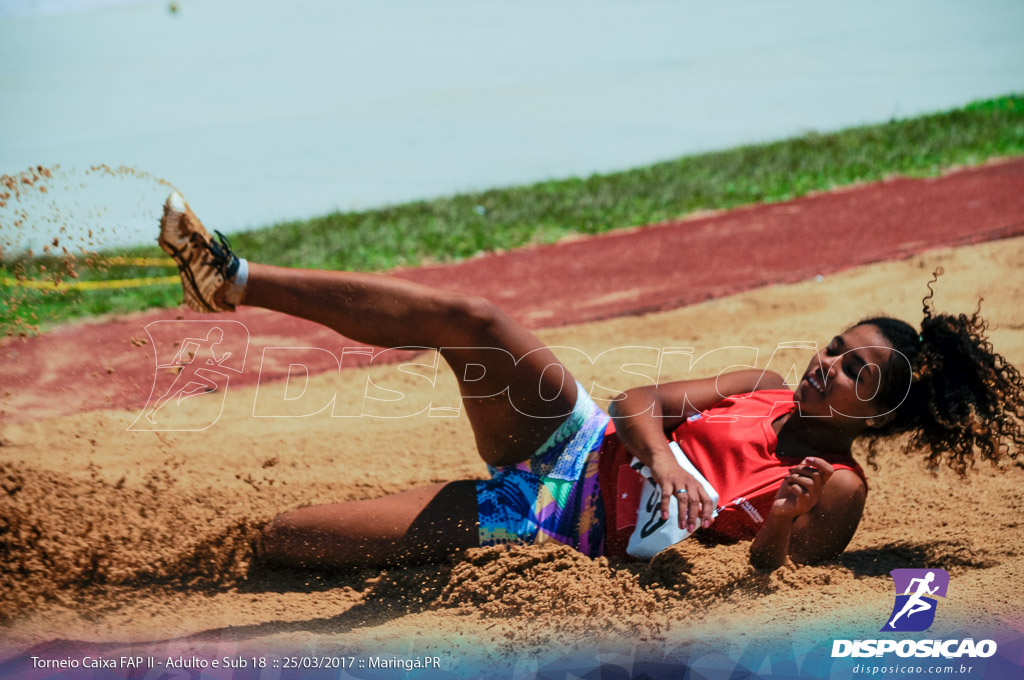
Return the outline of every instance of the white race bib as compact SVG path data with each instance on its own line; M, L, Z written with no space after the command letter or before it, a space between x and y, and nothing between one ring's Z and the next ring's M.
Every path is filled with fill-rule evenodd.
M666 521L661 518L661 491L659 486L653 479L650 469L634 456L632 465L646 480L639 504L636 525L628 543L627 553L631 556L648 560L665 548L688 537L691 533L679 528L678 496L669 503L669 517ZM712 517L717 517L719 510L718 506L719 494L692 464L675 441L670 441L669 445L679 465L697 480L716 506Z

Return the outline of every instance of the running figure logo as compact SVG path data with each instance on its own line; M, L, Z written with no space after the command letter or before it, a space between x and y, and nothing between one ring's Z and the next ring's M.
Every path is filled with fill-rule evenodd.
M944 569L895 569L890 572L895 584L897 594L892 612L882 631L920 632L929 628L933 623L937 606L936 597L946 597L950 577Z
M227 388L232 374L241 375L249 338L248 330L239 322L219 320L215 322L199 321L158 321L145 326L155 354L154 382L146 405L129 430L170 431L192 431L206 429L218 420L222 411ZM179 408L187 398L219 392L219 400L204 399L202 408L183 411Z

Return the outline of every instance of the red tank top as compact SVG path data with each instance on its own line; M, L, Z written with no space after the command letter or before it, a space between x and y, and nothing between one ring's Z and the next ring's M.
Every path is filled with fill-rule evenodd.
M772 425L776 419L793 411L796 407L789 390L765 390L726 398L713 407L690 418L674 430L671 437L719 494L720 513L707 532L724 539L749 539L755 536L766 518L780 486L792 466L802 459L776 455L777 437ZM614 434L614 425L610 422L600 454L599 482L606 513L606 555L626 557L625 549L636 522L637 510L644 479L629 466L633 457ZM850 456L820 455L837 469L851 469L867 483L863 470Z

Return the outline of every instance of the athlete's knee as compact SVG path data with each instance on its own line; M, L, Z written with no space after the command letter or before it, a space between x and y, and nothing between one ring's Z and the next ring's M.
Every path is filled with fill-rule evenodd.
M485 298L477 296L455 295L448 298L445 302L445 313L447 325L454 335L449 341L456 343L477 342L490 336L495 326L499 324L504 314L497 305Z

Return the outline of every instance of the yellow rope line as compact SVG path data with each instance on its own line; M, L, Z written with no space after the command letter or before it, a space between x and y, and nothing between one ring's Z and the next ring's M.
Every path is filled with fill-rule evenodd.
M140 287L152 285L164 285L181 282L178 276L168 276L166 277L156 277L113 280L79 281L65 281L59 282L31 280L23 281L6 277L0 277L0 284L7 286L21 287L37 289L64 290L85 290Z
M7 277L0 277L0 285L36 289L46 289L62 291L67 290L86 290L139 287L154 285L163 285L180 282L179 276L167 276L109 280L73 281L63 281L56 283L52 281L28 280L19 280ZM114 256L101 258L101 263L105 265L146 266L175 267L174 261L168 258L152 258Z
M175 266L174 261L169 258L153 258L131 257L114 256L110 257L100 257L101 264L120 265L147 266L155 266L170 267Z

